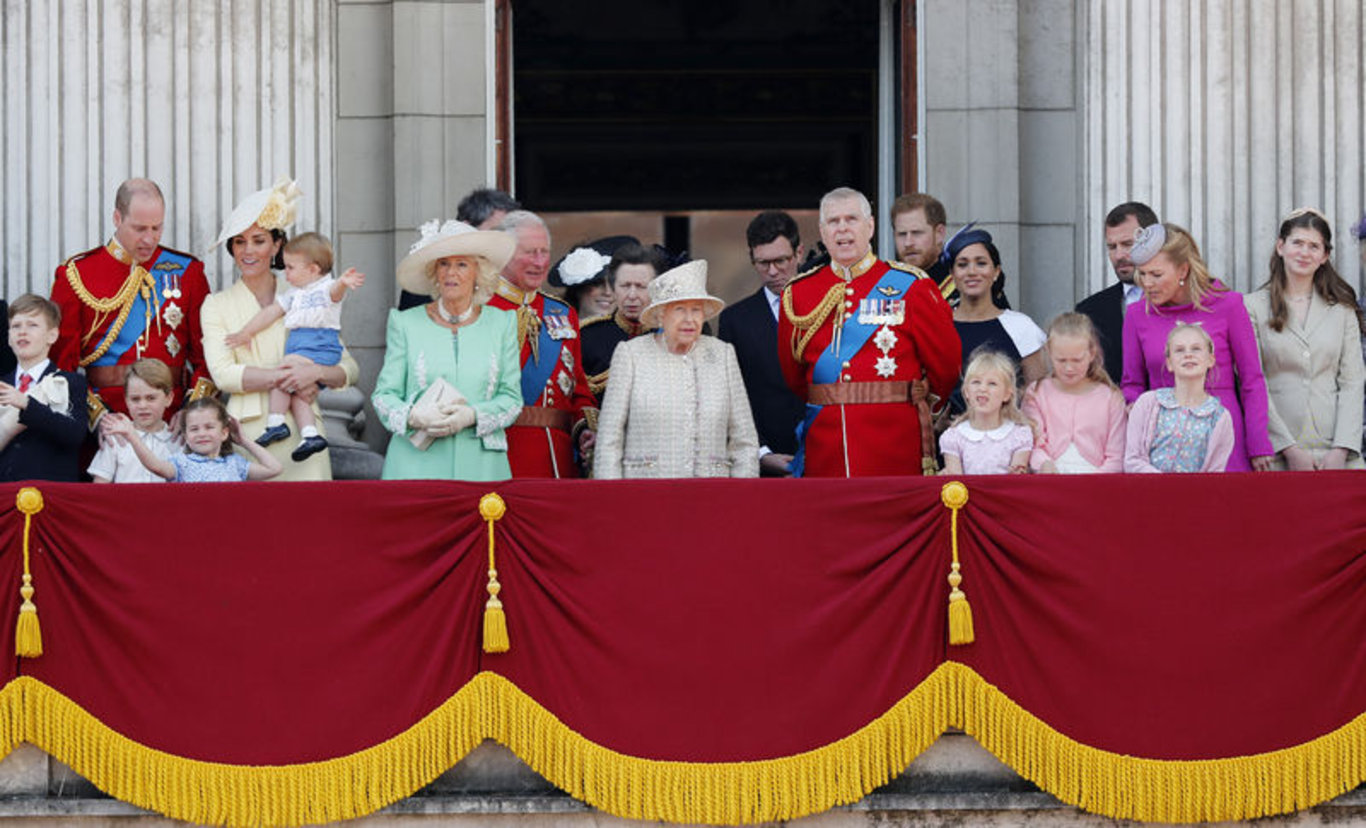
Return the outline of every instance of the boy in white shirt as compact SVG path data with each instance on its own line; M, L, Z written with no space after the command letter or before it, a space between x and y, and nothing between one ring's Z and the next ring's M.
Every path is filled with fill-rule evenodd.
M165 412L172 402L174 384L171 370L163 361L146 357L131 364L125 382L125 399L131 421L143 443L157 456L164 459L184 450L179 436L168 427L164 419ZM102 445L87 470L96 483L166 482L163 478L147 469L127 441L111 438ZM123 414L107 413L105 417L123 417Z

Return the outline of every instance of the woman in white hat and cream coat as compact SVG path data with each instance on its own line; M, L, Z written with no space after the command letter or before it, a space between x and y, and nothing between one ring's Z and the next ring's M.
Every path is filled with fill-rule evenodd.
M280 367L288 332L279 319L242 347L228 348L225 338L239 330L289 286L272 271L283 269L281 249L286 239L284 230L294 222L299 189L287 178L280 179L274 187L253 193L233 210L213 248L225 242L238 270L238 278L231 286L206 298L200 313L206 363L214 384L230 395L227 404L229 414L240 421L244 438L254 441L266 429L269 391L275 386L301 397L311 397L316 420L322 422L315 395L319 384L335 389L355 383L359 373L357 363L344 348L340 362L332 367L313 364ZM330 452L323 450L298 463L288 459L292 448L282 440L269 448L286 470L274 480L331 480Z
M397 279L403 290L433 295L431 304L389 313L385 357L372 399L377 416L392 433L381 476L386 479L502 480L510 477L505 430L522 411L520 351L515 314L484 305L496 288L498 275L517 247L514 235L498 231L480 231L460 221L433 221L421 227L421 236L397 269Z
M702 333L703 323L722 309L724 302L706 292L706 260L693 260L662 274L649 285L650 304L640 315L645 328L659 326L659 331L619 344L611 361L610 378L600 417L594 471L596 478L758 477L758 439L734 349L729 344Z

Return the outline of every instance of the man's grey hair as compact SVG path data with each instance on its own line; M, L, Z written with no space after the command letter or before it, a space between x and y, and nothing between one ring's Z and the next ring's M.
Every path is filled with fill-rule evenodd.
M153 197L164 205L165 201L162 192L157 184L149 179L141 178L135 178L124 181L116 191L114 207L120 214L126 216L132 201L135 196L141 195Z
M865 195L859 191L848 187L839 187L826 193L820 200L819 215L820 221L824 222L826 215L826 210L829 203L851 199L855 199L859 202L862 217L869 218L873 216L871 204Z
M548 240L551 234L545 222L535 213L525 210L516 210L506 214L497 229L517 235L519 228L529 225L539 225L546 233Z

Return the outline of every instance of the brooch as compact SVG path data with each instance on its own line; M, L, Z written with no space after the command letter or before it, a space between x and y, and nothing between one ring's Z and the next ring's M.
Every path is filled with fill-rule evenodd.
M181 349L181 345L175 334L169 334L165 340L165 346L168 353L173 357L177 356Z
M163 318L167 325L173 329L179 327L184 318L184 314L181 308L176 304L172 302L168 302L164 307L163 314Z

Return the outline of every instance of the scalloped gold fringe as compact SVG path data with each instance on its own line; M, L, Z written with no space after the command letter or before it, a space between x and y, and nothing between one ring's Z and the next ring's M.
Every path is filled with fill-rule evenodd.
M107 727L63 694L35 679L21 676L0 689L0 751L7 753L22 740L37 745L116 798L181 820L226 825L291 825L327 822L366 815L415 792L461 759L485 737L502 742L544 777L577 798L621 818L730 825L792 819L858 800L899 773L949 726L959 726L1018 772L1067 803L1114 818L1177 822L1240 820L1304 809L1350 790L1366 778L1366 713L1331 733L1298 746L1252 756L1196 761L1167 761L1136 758L1095 749L1069 739L1023 709L965 665L947 661L885 713L845 738L808 752L752 762L691 763L645 759L621 754L585 739L503 677L483 672L411 728L371 748L331 760L282 766L229 765L182 758L138 744Z

